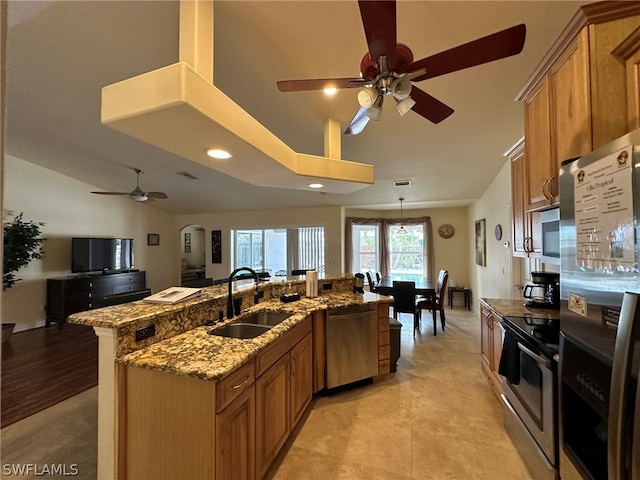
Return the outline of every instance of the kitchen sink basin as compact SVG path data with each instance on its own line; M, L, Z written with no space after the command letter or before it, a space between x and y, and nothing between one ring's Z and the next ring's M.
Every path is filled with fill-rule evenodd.
M210 335L232 338L245 339L249 339L254 338L264 333L269 330L272 326L254 324L250 324L240 322L236 323L228 324L222 327L209 331Z
M272 327L279 324L288 318L292 316L292 314L287 312L280 312L263 310L265 311L260 311L254 312L246 316L239 317L239 323L248 324L259 326L267 326Z

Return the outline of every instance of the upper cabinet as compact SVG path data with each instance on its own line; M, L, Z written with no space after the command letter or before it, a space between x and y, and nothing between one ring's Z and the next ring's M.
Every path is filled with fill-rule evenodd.
M636 28L614 51L614 55L624 61L626 66L627 84L627 94L628 102L627 106L628 116L629 130L640 128L640 28Z
M640 26L640 2L613 1L590 4L580 8L515 99L525 103L525 156L527 204L525 210L532 211L548 208L558 203L558 169L564 160L581 156L630 131L628 104L637 103L638 57L632 67L613 52ZM632 69L635 76L636 92L628 91L627 71ZM627 50L622 55L631 56Z

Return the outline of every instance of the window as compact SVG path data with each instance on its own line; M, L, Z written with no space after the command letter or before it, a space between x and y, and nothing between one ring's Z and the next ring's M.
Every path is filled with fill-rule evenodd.
M404 228L407 233L398 233L399 227L395 225L388 226L388 235L390 247L389 252L389 266L391 275L401 275L409 281L414 275L416 279L424 277L424 236L423 225L405 225Z
M238 230L232 231L234 242L234 268L247 266L257 271L266 271L272 274L283 271L288 272L294 269L315 269L320 272L324 272L325 264L325 244L324 227L286 228Z
M379 227L376 225L354 225L352 234L353 242L353 271L363 273L368 272L376 272L380 271L380 264L379 260L380 256L379 245Z

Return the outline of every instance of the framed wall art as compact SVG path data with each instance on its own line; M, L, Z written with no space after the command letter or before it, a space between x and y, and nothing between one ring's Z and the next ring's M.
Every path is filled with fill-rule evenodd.
M486 219L482 219L475 222L475 250L476 264L482 266L486 266Z
M159 234L154 234L148 234L148 245L152 246L156 246L159 245Z
M191 253L191 233L188 233L188 232L184 234L184 249L185 253Z
M221 244L221 230L212 230L211 234L212 256L212 263L217 263L218 264L222 263Z

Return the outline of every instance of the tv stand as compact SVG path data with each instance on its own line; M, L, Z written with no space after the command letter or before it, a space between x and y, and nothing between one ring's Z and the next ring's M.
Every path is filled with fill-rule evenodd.
M59 328L63 326L68 316L74 313L102 307L104 296L146 289L146 272L137 270L124 272L120 271L112 271L112 273L104 274L100 272L79 277L64 277L47 279L47 292L46 323L47 327L53 322L58 324Z

